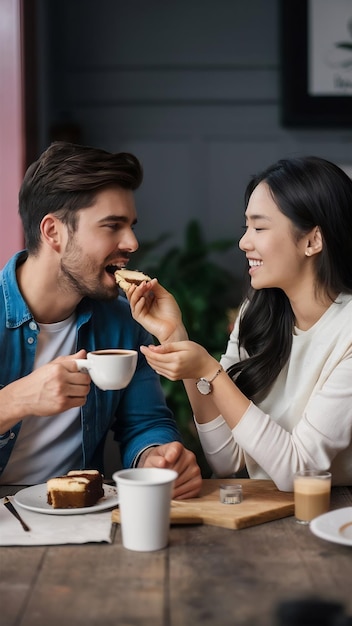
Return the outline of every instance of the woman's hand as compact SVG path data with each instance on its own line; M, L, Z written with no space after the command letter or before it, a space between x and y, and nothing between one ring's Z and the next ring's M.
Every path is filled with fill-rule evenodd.
M187 339L187 333L183 325L181 312L175 299L169 292L158 283L157 279L152 279L151 281L145 282L138 286L133 285L129 290L127 296L130 303L133 318L162 343Z
M218 361L210 355L203 347L196 343L189 341L179 341L156 346L152 345L148 346L141 346L140 350L145 356L150 366L159 374L173 381L177 380L196 379L201 377L212 378L219 367Z

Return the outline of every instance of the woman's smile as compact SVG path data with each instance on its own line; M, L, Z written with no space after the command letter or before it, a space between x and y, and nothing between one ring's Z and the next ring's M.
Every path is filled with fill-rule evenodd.
M263 261L256 259L248 258L249 270L250 275L252 275L257 269L263 265Z

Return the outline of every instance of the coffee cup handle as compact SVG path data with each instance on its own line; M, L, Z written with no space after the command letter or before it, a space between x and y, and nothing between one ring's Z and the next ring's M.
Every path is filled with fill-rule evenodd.
M85 373L89 374L91 369L88 364L88 360L86 359L75 359L78 369L81 373Z

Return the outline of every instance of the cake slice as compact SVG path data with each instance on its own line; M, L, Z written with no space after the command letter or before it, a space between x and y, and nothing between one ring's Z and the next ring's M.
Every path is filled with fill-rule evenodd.
M47 503L55 508L79 508L94 506L104 495L102 474L96 470L74 470L65 475L52 478L47 481Z
M151 280L151 277L147 275L142 272L135 270L130 270L123 268L115 271L114 273L115 279L119 287L123 289L127 294L132 284L138 285L145 281L148 282Z

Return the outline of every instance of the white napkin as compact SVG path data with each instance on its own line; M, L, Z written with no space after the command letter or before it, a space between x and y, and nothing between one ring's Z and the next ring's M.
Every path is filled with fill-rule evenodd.
M79 544L91 542L104 542L111 543L111 510L82 514L64 515L42 514L25 509L14 503L13 497L8 496L9 500L13 503L18 512L31 530L25 532L20 523L4 505L4 498L0 499L0 546Z

